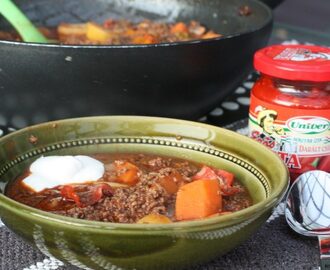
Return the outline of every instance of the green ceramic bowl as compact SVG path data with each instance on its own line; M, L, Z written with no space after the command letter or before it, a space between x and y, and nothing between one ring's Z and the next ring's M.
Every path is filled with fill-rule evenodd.
M221 128L194 122L162 118L123 116L111 116L70 119L40 124L17 131L0 139L0 215L4 224L18 235L35 245L44 254L85 269L177 269L208 261L233 249L253 233L264 223L283 196L288 186L288 176L287 169L279 158L265 147L249 138ZM7 183L19 175L33 160L42 155L69 154L87 154L109 152L144 152L177 157L225 168L235 173L240 180L249 190L254 200L254 205L236 213L201 220L160 225L103 223L81 220L57 215L34 209L16 202L3 195Z

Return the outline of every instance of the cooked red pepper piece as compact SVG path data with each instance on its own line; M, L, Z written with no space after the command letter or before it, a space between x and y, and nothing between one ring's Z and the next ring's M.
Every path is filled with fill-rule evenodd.
M91 184L87 185L66 185L62 187L61 188L61 195L65 198L69 200L73 200L76 204L79 207L83 207L97 203L98 201L102 199L103 195L109 195L113 193L112 189L109 185L105 184Z
M101 200L104 194L107 193L108 195L109 191L112 195L112 189L109 185L105 184L94 184L92 185L86 186L87 188L85 192L84 188L82 191L77 191L77 193L80 199L81 204L84 206L92 205L96 203L100 200Z
M193 176L193 180L206 179L213 180L217 180L219 181L222 195L227 196L233 195L234 194L240 192L240 189L232 186L235 177L234 174L224 170L218 169L219 170L214 170L211 168L207 166L203 166L201 170L195 175Z
M62 197L69 200L73 200L80 208L81 205L80 199L79 197L76 193L73 185L65 185L60 189Z
M223 170L219 169L217 171L216 169L216 174L222 178L225 182L224 184L228 186L232 186L233 182L235 177L233 173Z
M203 179L208 179L213 180L218 179L218 176L214 170L207 166L203 166L199 172L194 175L192 179L194 180Z

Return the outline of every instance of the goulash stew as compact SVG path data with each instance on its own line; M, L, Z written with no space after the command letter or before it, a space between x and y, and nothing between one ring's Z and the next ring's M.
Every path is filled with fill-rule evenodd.
M201 219L231 213L248 207L252 204L252 200L244 186L239 183L234 174L228 171L175 158L145 154L102 154L87 156L64 156L42 157L35 161L26 172L8 186L6 191L6 195L19 202L42 210L66 216L82 219L98 221L122 223L165 223Z
M114 45L129 44L146 44L163 43L185 41L201 39L207 39L221 36L212 30L208 29L199 22L194 20L187 23L182 22L172 23L157 22L149 20L144 20L137 23L122 19L120 20L109 19L100 24L91 22L75 24L63 23L53 29L47 28L39 28L45 35L47 37L57 43L66 44ZM19 34L0 31L0 39L9 40L20 40Z

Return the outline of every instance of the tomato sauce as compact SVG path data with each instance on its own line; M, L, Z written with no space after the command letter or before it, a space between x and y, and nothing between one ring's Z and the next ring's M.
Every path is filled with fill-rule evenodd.
M249 136L269 147L280 156L287 166L290 172L292 182L301 174L307 171L316 169L330 172L330 146L329 142L330 134L330 49L316 46L288 45L277 45L262 49L255 54L254 64L256 69L262 74L251 91L251 100L249 116Z

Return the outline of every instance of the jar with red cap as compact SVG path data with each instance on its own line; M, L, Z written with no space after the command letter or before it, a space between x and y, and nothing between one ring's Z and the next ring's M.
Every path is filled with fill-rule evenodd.
M260 72L260 77L253 86L251 93L251 99L249 113L249 136L267 146L279 155L287 166L290 172L291 181L295 180L301 173L316 169L330 172L330 48L304 45L273 45L257 51L254 57L254 68Z

